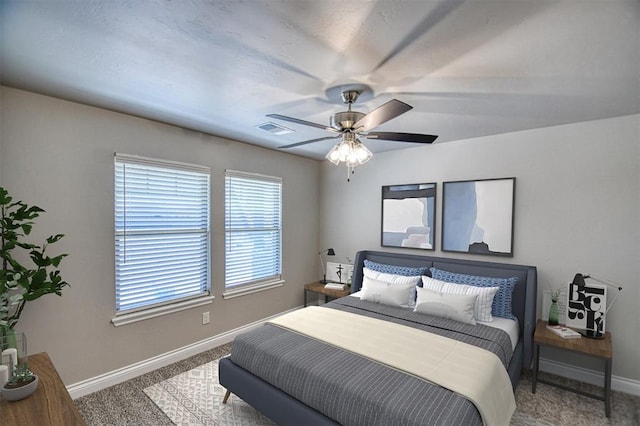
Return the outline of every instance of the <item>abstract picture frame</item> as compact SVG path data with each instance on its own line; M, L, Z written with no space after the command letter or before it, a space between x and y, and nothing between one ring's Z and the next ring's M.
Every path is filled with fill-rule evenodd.
M436 232L436 207L437 183L417 183L415 184L389 185L382 187L381 245L385 247L395 247L425 250L435 250Z
M515 189L516 177L444 182L443 187L441 245L441 251L513 257Z

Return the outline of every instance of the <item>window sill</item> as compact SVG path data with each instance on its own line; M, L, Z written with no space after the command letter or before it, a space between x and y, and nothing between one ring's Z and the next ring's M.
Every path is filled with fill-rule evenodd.
M119 315L111 319L111 323L116 327L145 320L152 318L161 316L212 303L215 296L206 296L158 307L130 313Z
M228 290L223 293L223 297L225 300L246 295L271 289L283 286L285 281L283 280L278 280L276 281L270 281L270 282L253 285L249 285L238 288Z

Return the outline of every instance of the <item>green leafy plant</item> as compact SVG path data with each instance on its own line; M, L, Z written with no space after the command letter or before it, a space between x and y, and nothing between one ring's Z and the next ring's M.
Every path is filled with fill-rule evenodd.
M14 370L12 375L8 382L5 384L5 388L9 389L13 389L21 387L26 385L30 383L36 379L32 372L25 363L17 366Z
M0 257L2 269L0 269L0 337L9 334L17 324L26 302L34 300L46 294L52 293L61 296L63 288L69 284L62 279L58 268L62 260L68 254L62 254L50 257L47 252L48 247L62 239L64 234L50 235L43 245L38 245L26 241L26 237L30 234L36 219L44 210L36 206L29 206L21 201L13 201L7 190L0 186Z
M558 289L554 290L551 291L551 299L553 302L557 302L559 298L562 291L563 291L564 287L559 287Z

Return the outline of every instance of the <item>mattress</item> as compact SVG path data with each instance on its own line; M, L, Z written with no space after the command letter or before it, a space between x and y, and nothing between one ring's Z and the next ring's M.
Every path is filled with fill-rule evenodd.
M449 424L481 425L482 421L477 409L471 402L449 390L357 355L272 325L267 324L235 338L231 359L234 363L339 423L348 425L427 424L444 425ZM497 328L480 325L473 326L446 319L413 313L411 310L381 305L349 297L337 300L324 306L329 309L338 309L376 318L380 318L472 344L493 352L506 368L512 355L512 346L508 333Z

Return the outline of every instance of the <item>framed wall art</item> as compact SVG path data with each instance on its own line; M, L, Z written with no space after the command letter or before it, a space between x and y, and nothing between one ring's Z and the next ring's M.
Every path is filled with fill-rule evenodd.
M504 256L513 256L514 203L515 193L515 177L509 178L464 181L444 182L443 186L442 251Z
M382 212L381 245L388 247L398 247L428 250L434 250L435 242L435 217L436 195L436 183L423 183L417 184L382 186Z

